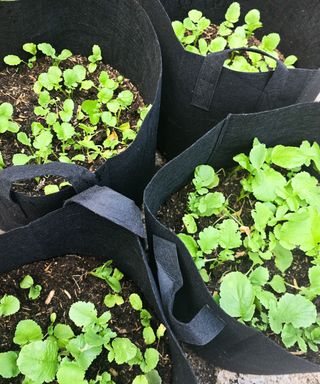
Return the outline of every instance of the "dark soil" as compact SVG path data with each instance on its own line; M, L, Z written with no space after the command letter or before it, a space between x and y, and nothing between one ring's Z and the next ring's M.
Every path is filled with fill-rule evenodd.
M0 72L0 103L7 102L11 103L14 108L13 120L21 126L20 131L28 133L30 131L32 122L43 121L43 118L35 115L33 111L35 106L38 105L38 96L33 90L34 84L41 73L46 72L52 64L51 59L44 57L38 59L31 70L25 65L21 65L17 68L13 67L7 67ZM138 131L137 123L139 119L138 108L145 106L143 99L137 88L133 85L129 79L125 78L124 81L115 92L115 95L125 90L130 90L134 95L134 100L131 107L121 113L119 122L122 123L129 121L132 129ZM7 167L12 165L12 158L15 153L25 153L31 155L27 147L21 145L15 138L14 134L8 132L0 136L0 145L2 156ZM55 182L55 178L42 178L42 188L39 188L39 182L35 181L20 183L15 185L15 190L29 194L37 195L41 192L42 195L44 186ZM96 71L92 74L87 73L86 80L91 80L97 85L101 71L106 71L111 79L115 79L121 74L115 69L109 65L99 62ZM72 98L75 104L75 110L85 99L96 99L97 91L94 87L88 91L77 88L73 93ZM78 64L86 66L89 60L85 57L77 55L70 58L60 64L62 70L73 67ZM91 163L76 162L92 171L94 171L106 161L102 158L98 158ZM107 137L106 131L102 123L99 123L97 133L99 130L99 126L101 125L100 133L97 134L94 139L95 144L100 145ZM122 152L128 147L120 143L114 149L113 156ZM67 96L59 92L54 93L50 91L51 96L59 96L61 105ZM53 144L53 148L56 155L60 152L57 139ZM117 134L121 143L122 133L118 130L111 133ZM72 150L68 152L68 157L75 155ZM56 157L52 156L48 159L52 161L57 161ZM76 117L70 122L76 124Z
M228 172L226 175L220 174L220 181L219 186L214 189L214 191L222 192L229 201L229 206L233 208L237 216L241 217L244 224L244 229L250 228L252 224L251 210L255 203L254 199L245 198L241 200L237 199L242 189L240 181L244 176L244 172ZM187 212L188 194L195 189L191 181L187 185L168 199L159 209L157 216L161 223L177 234L185 231L182 220L183 216ZM239 248L236 252L236 261L227 262L210 270L208 265L208 272L210 275L210 280L207 286L210 292L213 294L218 291L221 279L225 273L233 271L239 271L245 273L249 270L252 264L251 260L246 256L244 248ZM298 285L300 287L309 285L308 270L312 265L309 258L302 252L298 250L293 250L293 264L286 272L286 281L294 286ZM320 364L320 353L309 350L306 355L293 348L289 351L295 355L300 355L315 363ZM203 217L197 220L198 228L198 232L211 225L217 220L217 216ZM271 280L272 276L279 273L275 266L274 262L271 260L265 263L269 270ZM271 333L267 333L267 336L274 340L283 347L282 343L278 335ZM213 251L212 255L206 255L211 259L218 255L219 249ZM297 290L295 288L287 287L287 292L296 294ZM318 311L320 313L320 298L314 301Z
M6 294L14 295L20 300L21 306L20 311L14 315L0 318L0 352L18 349L12 341L17 323L24 319L32 319L38 323L44 331L50 324L49 316L53 312L57 314L57 322L69 324L77 335L77 328L70 320L68 314L69 308L74 302L81 301L91 302L95 304L99 315L108 309L103 303L105 295L113 292L105 282L87 273L103 263L92 257L66 256L47 261L37 262L23 267L1 276L0 297ZM131 293L140 293L133 282L125 278L121 281L122 285L121 295L126 303L110 309L112 316L110 326L121 337L127 337L144 351L145 345L142 335L142 328L138 312L132 309L128 299ZM137 368L126 365L118 366L114 363L110 364L107 360L107 355L104 351L94 362L87 373L89 378L95 377L98 372L103 372L107 370L112 374L114 381L118 384L131 384L134 377L141 372ZM152 345L161 354L158 370L164 384L169 384L171 380L171 364L166 336L158 344ZM31 274L36 284L42 285L41 297L34 301L28 299L26 290L22 290L18 284L26 274ZM10 384L21 384L21 377L10 380ZM160 324L154 318L151 323L154 329ZM8 380L0 379L0 383L8 383ZM48 296L54 294L50 302L48 303Z

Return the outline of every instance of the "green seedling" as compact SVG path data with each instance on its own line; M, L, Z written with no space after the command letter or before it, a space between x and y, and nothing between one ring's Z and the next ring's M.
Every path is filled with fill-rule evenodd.
M210 165L200 165L195 169L192 183L194 191L189 192L187 210L182 220L184 231L178 235L190 253L205 282L210 284L212 273L225 264L226 270L214 298L227 313L242 322L261 330L278 334L287 349L297 345L302 352L318 350L320 330L315 303L320 294L320 229L320 186L317 178L308 172L312 166L317 174L320 170L320 149L318 144L305 141L296 147L278 145L269 149L256 138L248 155L243 153L236 155L233 160L239 165L230 172L230 178L242 171L241 185L242 189L238 197L239 201L247 201L251 207L251 220L242 217L242 209L236 212L229 204L228 197L214 190L220 185L220 175ZM299 287L296 281L293 285L286 274L294 266L295 251L303 252L310 260L308 273L309 285ZM199 220L204 216L213 223L199 230ZM239 271L243 259L248 265L246 272Z
M31 275L26 275L21 281L19 285L20 285L20 288L27 290L29 290L28 295L29 299L34 300L35 300L40 296L42 289L41 285L36 284L35 285L34 280Z
M37 52L41 52L53 62L46 72L40 73L34 84L33 90L36 94L38 101L34 108L35 120L31 124L31 130L20 131L20 127L13 119L14 114L13 105L4 102L0 106L0 134L10 132L19 144L20 152L14 154L11 160L14 165L24 165L30 163L43 164L53 161L58 161L66 163L82 163L90 165L101 158L106 160L116 155L135 140L137 133L152 106L144 106L133 112L140 117L135 126L131 126L125 117L128 111L132 112L135 96L132 91L120 89L124 81L124 76L119 76L115 79L111 78L107 71L100 71L97 83L87 77L97 69L97 65L102 59L101 49L98 45L93 46L87 67L77 64L64 70L59 67L60 62L71 57L71 51L65 49L58 55L51 44L45 43L36 44L28 43L23 46L24 50L34 56L29 60L33 66L37 58ZM5 58L5 62L9 65L19 65L28 64L16 56L10 55ZM89 95L79 104L75 102L74 91ZM58 192L59 186L48 186L45 191L46 194ZM5 162L0 154L0 169L5 168Z
M187 51L205 56L211 53L219 52L228 49L233 49L245 47L255 47L265 52L270 54L276 58L280 57L277 49L280 43L280 36L276 33L271 33L263 37L259 44L256 43L254 32L263 27L260 17L260 12L256 9L251 10L244 16L245 24L237 26L241 15L241 8L239 2L234 2L229 7L225 15L225 20L219 26L215 37L210 40L206 34L212 24L211 20L205 18L201 12L197 10L192 10L188 13L188 17L182 22L175 20L172 24L176 36ZM245 55L235 52L230 58L225 61L225 67L236 71L245 72L266 72L271 69L275 69L277 62L271 58L254 52L249 52ZM295 55L290 55L283 61L287 67L292 68L298 59Z
M86 375L93 363L98 357L107 356L107 360L120 368L124 365L128 365L137 372L132 383L161 384L161 378L156 368L159 362L159 352L153 347L140 348L128 338L120 336L112 328L112 313L108 311L99 314L94 304L90 302L79 301L72 304L69 310L69 318L72 325L57 323L57 316L54 312L50 316L50 324L46 333L41 328L35 321L30 319L22 320L17 324L13 340L15 346L14 350L0 353L0 377L7 382L20 375L23 383L35 383L39 384L53 382L60 384L69 384L75 380L82 384L115 384L110 373L101 369L93 379L91 369L89 380ZM8 316L19 310L18 300L11 296L4 296L0 302L0 312L2 316ZM108 263L96 269L95 275L107 281L110 277L109 268L120 273ZM115 304L121 305L121 297L117 294L106 296L105 303L112 308ZM25 287L29 287L34 282L29 276L25 276L21 283ZM139 308L143 306L140 298L137 294L131 298ZM157 331L158 340L164 335L165 327L161 325Z

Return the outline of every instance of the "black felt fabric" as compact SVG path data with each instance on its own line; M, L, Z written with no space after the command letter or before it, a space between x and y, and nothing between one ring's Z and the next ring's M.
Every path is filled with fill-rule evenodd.
M189 383L197 384L187 361L168 324L164 315L158 290L140 240L136 233L138 228L138 232L143 233L143 225L140 217L136 217L137 208L131 200L115 195L114 191L104 187L94 187L90 195L90 189L69 200L64 207L43 217L24 227L18 228L0 236L0 273L4 273L29 263L72 254L76 254L86 257L95 257L103 262L112 258L119 269L123 271L125 275L136 283L160 320L166 325L170 343L171 356L173 364L173 384ZM123 225L117 225L123 218L122 209L127 209L127 215L132 214L132 220ZM119 211L118 217L113 213ZM95 212L99 212L98 216Z
M97 44L101 47L104 61L117 69L137 86L147 104L152 104L151 110L147 116L135 140L126 151L109 160L97 170L96 174L99 185L106 185L140 203L144 187L153 175L161 88L162 69L160 47L153 27L143 8L134 0L86 0L82 1L72 0L58 0L53 2L49 0L20 0L12 2L0 2L0 70L4 66L2 58L8 54L17 54L24 56L21 47L26 42L50 42L58 51L67 48L76 54L87 55L91 53L92 44ZM64 200L74 194L74 190L70 189L54 196L38 199L27 199L20 196L15 197L25 217L20 223L22 225L35 219L61 206ZM11 228L19 223L11 223L7 221L6 229ZM0 215L5 208L2 203Z
M229 316L216 304L202 280L188 251L176 235L157 220L156 215L162 203L174 193L178 191L192 178L195 166L202 164L210 164L216 169L227 168L235 164L232 159L238 153L249 151L255 137L268 146L281 145L300 145L303 140L320 142L320 104L308 103L256 114L238 115L230 115L188 149L161 169L147 186L144 197L147 229L150 250L154 250L150 259L154 272L157 276L167 317L179 340L189 343L203 357L222 368L242 373L261 374L281 374L320 371L320 367L287 352L260 333L242 324ZM187 325L208 306L211 310L211 319L203 323L203 317L193 330ZM183 287L178 291L169 287L172 280L180 283L182 277ZM202 327L202 337L198 332Z
M244 14L249 10L255 8L260 10L265 33L278 32L282 38L280 49L286 56L293 54L299 57L298 68L288 70L285 77L279 81L278 73L239 73L222 67L221 53L212 54L205 58L185 51L172 30L171 20L183 20L191 9L198 9L218 25L223 21L226 10L233 0L139 0L148 13L158 35L162 51L163 61L163 85L159 132L159 148L169 158L174 157L193 143L230 113L251 113L278 108L304 102L313 102L320 91L320 43L319 28L320 4L318 0L246 0L240 1ZM199 100L195 100L198 96L199 77L204 72L213 79L202 83L202 89ZM205 107L203 109L203 98L206 98Z

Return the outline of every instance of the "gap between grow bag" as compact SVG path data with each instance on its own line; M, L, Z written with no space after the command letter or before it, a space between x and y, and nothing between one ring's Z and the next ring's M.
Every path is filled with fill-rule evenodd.
M161 88L161 79L162 73L160 49L156 34L148 17L142 7L135 1L98 0L77 2L73 0L66 2L59 0L53 3L48 0L40 0L35 3L31 0L10 2L0 2L0 10L2 21L0 27L0 69L4 68L3 58L9 54L17 54L23 58L22 45L27 42L50 42L58 51L68 47L74 54L89 55L93 45L98 44L102 49L103 60L118 70L138 87L146 103L153 105L142 125L134 142L123 152L107 161L96 170L97 183L108 186L133 199L139 204L142 200L143 189L154 173L155 155ZM2 224L4 229L10 229L18 225L26 224L42 215L62 206L63 201L78 191L68 187L54 196L42 197L38 199L19 195L13 197L22 216L24 211L25 217L19 221L8 221L8 216L5 212L7 222ZM62 164L56 167L58 176L64 167L67 174L70 169ZM93 176L86 175L82 186L83 188L87 179L94 180ZM86 174L85 170L79 171L78 178ZM1 215L6 203L2 201ZM11 174L16 172L14 167ZM54 170L50 175L55 176Z
M244 13L254 8L261 10L261 19L264 26L262 31L266 33L275 32L281 35L280 51L286 55L295 54L299 60L297 64L299 68L288 70L280 61L275 72L254 73L235 72L223 67L223 61L229 57L229 52L225 51L211 54L205 57L185 51L172 29L171 22L175 20L183 21L193 8L200 11L215 24L221 23L229 6L234 1L228 0L219 1L195 0L139 0L148 13L158 35L162 51L163 63L163 85L159 132L159 148L168 159L172 158L188 147L230 113L251 113L279 108L295 104L314 101L320 91L320 58L319 54L320 38L316 32L319 26L320 4L318 0L288 0L282 1L266 0L240 2Z
M132 279L139 288L147 301L155 312L158 318L166 326L169 339L171 358L173 366L172 383L178 384L186 382L196 384L195 379L187 361L168 324L163 311L159 294L155 281L148 265L147 257L143 249L142 240L145 234L140 211L133 201L106 187L95 186L66 201L65 206L23 227L15 229L0 236L0 272L5 273L13 270L23 265L67 255L79 255L85 257L95 257L103 262L113 260L115 266L119 268L128 278Z
M153 250L152 267L157 275L166 315L178 339L190 346L202 357L211 362L213 366L240 373L269 375L311 372L320 372L319 366L301 358L294 356L257 331L242 324L228 315L216 304L200 276L191 256L182 242L173 232L158 221L157 213L162 204L172 195L188 183L192 177L195 167L202 164L208 164L217 169L227 169L234 164L233 158L236 154L249 151L255 136L269 147L279 144L288 145L299 145L304 140L319 142L320 105L316 103L308 103L260 113L245 115L230 115L179 156L170 162L156 174L145 190L144 201L149 247Z

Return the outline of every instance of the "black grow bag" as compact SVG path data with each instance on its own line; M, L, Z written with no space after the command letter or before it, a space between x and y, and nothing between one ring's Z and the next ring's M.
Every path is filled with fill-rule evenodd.
M320 67L320 37L319 32L320 4L319 0L244 0L240 2L244 14L249 10L255 8L260 10L265 33L278 32L282 38L280 49L285 55L295 54L299 57L298 68L309 68L288 70L279 63L276 71L267 73L242 73L223 68L223 62L228 56L228 52L216 53L205 57L185 51L173 32L170 21L183 20L191 9L201 10L205 16L218 24L223 21L226 10L233 0L139 0L148 13L158 35L162 51L163 61L163 85L159 132L159 148L170 159L189 146L230 113L251 113L278 108L298 103L314 101L320 90L320 71L314 69Z
M66 1L62 0L53 1L47 0L23 0L14 2L0 2L0 70L4 68L3 57L9 54L17 54L23 57L22 46L25 42L49 42L58 50L68 48L75 54L89 55L94 43L101 46L104 61L117 69L137 86L147 104L152 104L152 108L146 118L134 142L124 152L109 160L97 170L96 175L98 184L109 186L137 202L141 202L144 187L153 175L161 88L161 56L159 44L150 20L140 5L134 0L86 0L82 1L70 0ZM33 220L44 214L60 207L64 199L76 192L72 189L41 199L27 199L16 194L12 197L18 204L17 209L26 217L15 222L0 220L6 230ZM0 217L6 207L2 201ZM63 165L58 165L57 176L61 171ZM16 175L13 167L11 175ZM78 172L85 174L85 170Z
M67 201L64 207L43 217L24 227L18 228L0 236L0 274L5 273L26 264L71 254L76 254L85 257L96 257L102 262L110 259L114 260L115 265L129 278L133 280L139 288L159 319L166 325L170 344L170 352L173 365L172 380L173 384L189 383L196 384L193 374L165 318L161 304L161 300L152 274L149 268L146 255L143 249L141 239L144 235L144 230L139 210L133 201L106 187L95 186L74 197Z
M153 268L157 270L159 283L166 315L178 339L192 346L198 354L219 367L240 373L261 374L282 374L320 371L320 367L307 361L292 355L259 332L242 324L229 316L216 304L206 287L195 266L194 261L184 245L175 234L156 219L157 212L162 204L173 194L178 191L192 179L195 167L201 164L210 164L216 169L227 168L234 165L233 156L241 152L248 152L252 146L253 139L257 137L268 146L282 145L300 145L303 140L320 142L320 104L309 103L256 114L242 115L231 115L200 139L193 145L159 171L146 188L144 200L150 249L153 249Z

